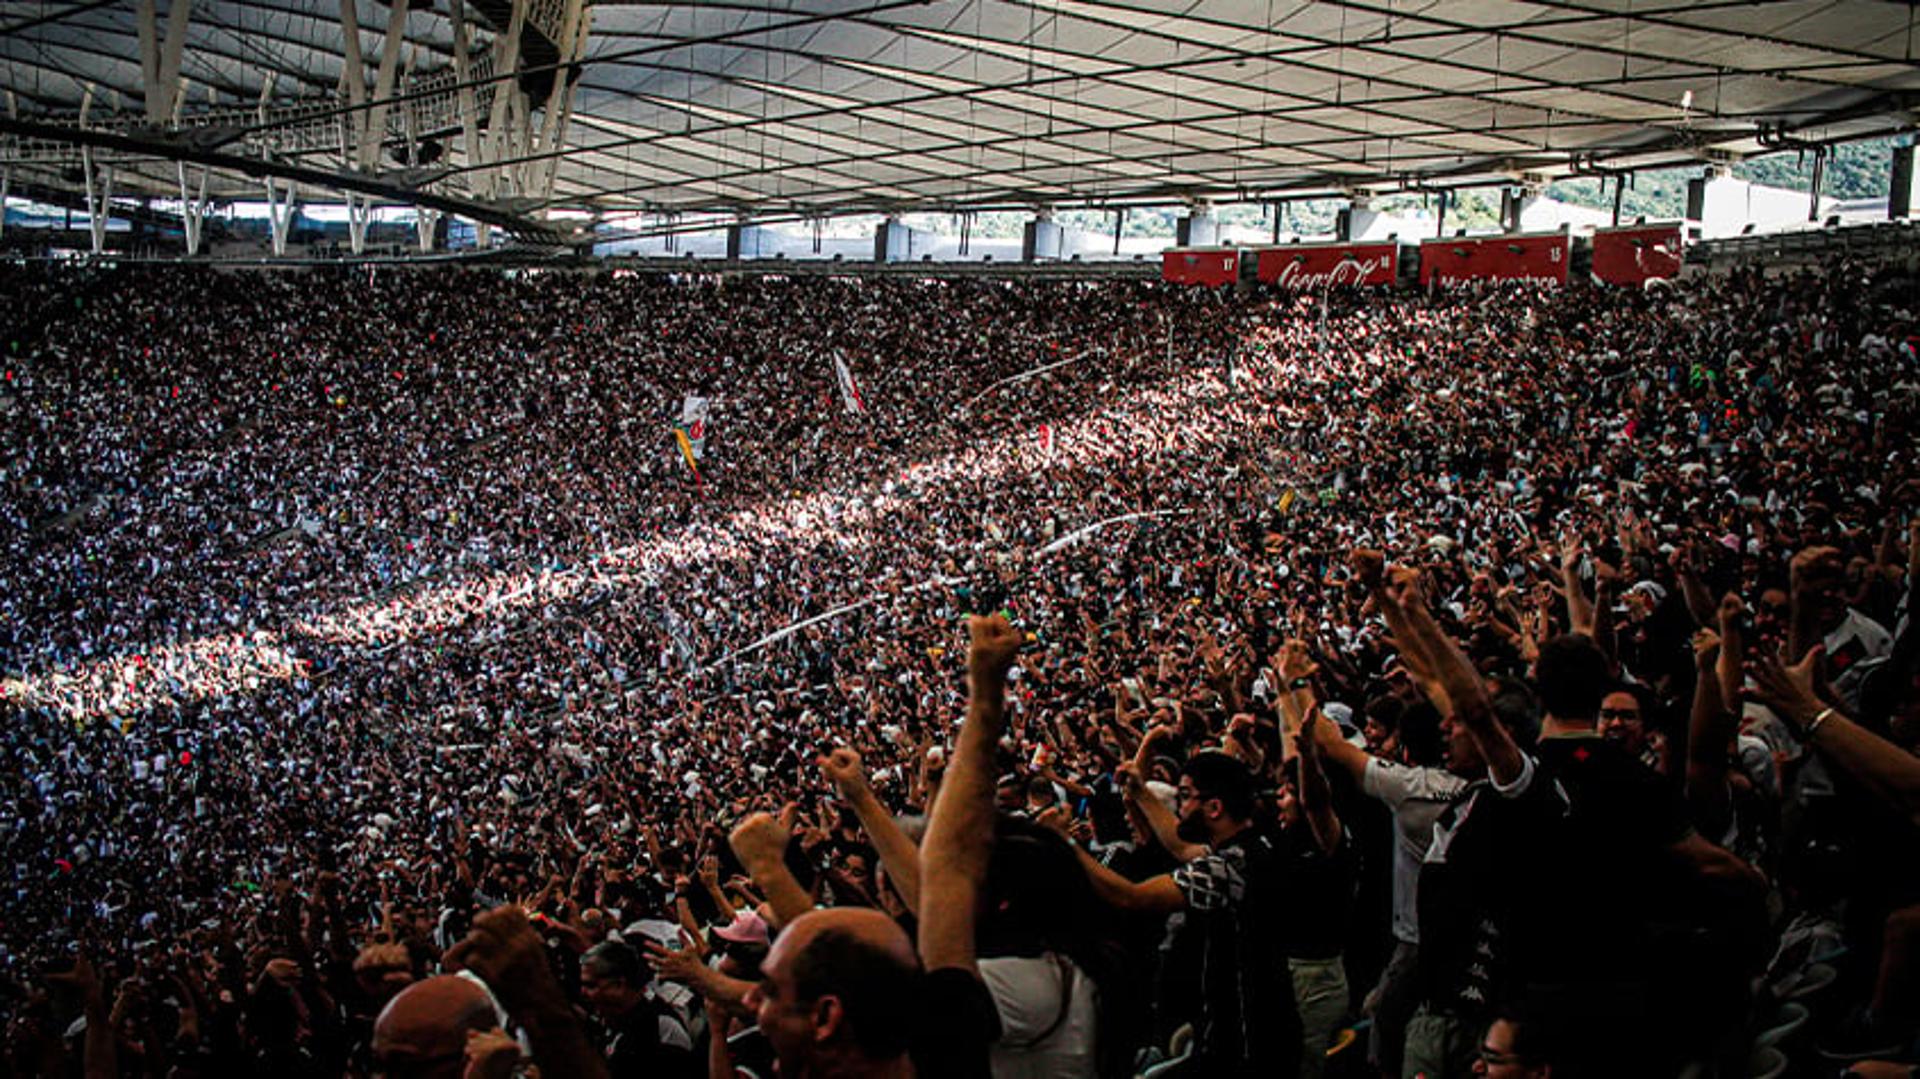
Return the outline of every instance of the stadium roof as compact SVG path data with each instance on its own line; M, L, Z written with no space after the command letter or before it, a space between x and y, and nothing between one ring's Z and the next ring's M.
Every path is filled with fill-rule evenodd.
M397 15L370 0L180 0L157 12L153 0L0 0L0 82L8 93L0 146L15 191L81 190L111 163L114 193L195 194L204 167L211 197L262 199L268 174L299 181L308 198L419 202L521 229L550 209L814 216L861 211L1162 203L1188 198L1247 199L1519 181L1742 154L1912 128L1920 98L1912 4L1864 0L1677 3L1647 0L728 0L688 4L563 0L418 0Z

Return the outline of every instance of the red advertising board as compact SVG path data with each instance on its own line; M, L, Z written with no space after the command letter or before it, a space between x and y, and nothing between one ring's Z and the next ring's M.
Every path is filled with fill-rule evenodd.
M1235 248L1171 248L1163 252L1163 279L1168 283L1214 286L1234 284L1238 279L1240 252Z
M1437 281L1444 284L1451 281L1485 279L1507 280L1526 279L1565 283L1568 277L1572 241L1568 234L1556 232L1550 234L1447 238L1425 241L1421 245L1420 281L1422 285Z
M1593 238L1593 275L1603 282L1624 285L1641 285L1652 278L1674 278L1680 273L1683 259L1682 226L1676 223L1597 230Z
M1398 273L1398 243L1376 243L1371 244L1340 244L1294 245L1256 249L1258 278L1261 282L1301 291L1310 291L1333 286L1368 286L1393 285Z

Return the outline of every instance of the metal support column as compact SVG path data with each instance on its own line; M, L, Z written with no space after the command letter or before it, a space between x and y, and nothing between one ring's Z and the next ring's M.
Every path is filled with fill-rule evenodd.
M536 142L530 141L529 152L543 152L552 150L562 134L574 83L570 68L565 67L554 73L553 83L542 111L542 119ZM585 24L591 17L581 0L567 0L562 20L560 41L556 42L561 60L575 60L586 35ZM530 162L522 189L527 192L539 191L546 198L557 170L558 158Z
M1624 192L1627 184L1627 173L1618 173L1614 175L1615 187L1612 204L1612 225L1617 228L1622 221Z
M520 40L526 23L530 0L515 0L506 33L496 37L493 69L496 78L505 79L496 87L485 136L479 149L479 163L482 167L477 178L480 196L484 198L498 197L501 178L500 170L489 166L503 157L508 138L508 116L510 103L522 96L516 78L507 78L518 72ZM469 154L476 149L469 146Z
M555 78L565 81L568 87L561 108L559 122L550 148L557 149L565 140L574 104L577 79L572 77L576 69L568 69L557 74ZM585 60L592 18L592 8L583 5L574 41L573 60L576 65ZM543 164L545 173L541 194L542 201L550 201L561 158L556 155L545 160Z
M284 256L297 199L297 187L296 182L269 177L265 181L269 219L271 245L275 256Z
M467 155L470 164L478 162L482 153L478 122L478 104L471 81L470 64L471 40L466 20L464 0L449 0L454 46L453 65L458 86L457 105L461 126L463 152ZM485 222L478 222L476 229L477 246L483 249L491 247L491 226Z
M1820 203L1828 154L1827 146L1819 146L1814 149L1814 160L1810 185L1810 201L1807 220L1811 222L1818 222Z
M371 214L372 200L370 196L347 193L347 200L349 236L351 253L357 256L364 253L367 233Z
M416 211L416 223L420 253L429 253L433 251L435 234L441 215L440 211L417 206Z
M1891 157L1888 198L1888 218L1894 220L1907 219L1916 207L1916 146L1908 145L1893 148Z
M155 0L139 0L137 7L137 34L141 65L145 115L149 123L160 127L173 122L184 95L180 74L191 0L171 0L165 38L161 40L158 33Z
M92 147L82 146L83 177L85 185L92 253L96 255L104 253L107 226L111 211L110 203L113 174L111 165L96 167Z
M340 149L342 167L351 168L357 158L358 134L365 121L366 80L356 0L340 0L340 18L342 30L342 64L340 80L348 104L352 111L341 116ZM262 108L264 112L265 98L263 93Z
M185 162L177 162L176 166L181 199L181 213L187 253L189 257L197 256L200 251L205 214L208 204L207 187L210 170L203 168L197 169L198 179L197 192L189 180L189 171Z
M358 164L362 170L371 171L377 168L379 151L385 136L391 96L398 74L409 4L395 0L390 9L372 101L372 108L365 114L358 147Z

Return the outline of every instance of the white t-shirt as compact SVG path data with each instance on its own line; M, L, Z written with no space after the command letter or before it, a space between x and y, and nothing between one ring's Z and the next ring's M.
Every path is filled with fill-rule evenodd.
M1369 759L1361 783L1366 793L1382 801L1394 812L1397 832L1393 864L1392 889L1392 930L1397 941L1418 944L1417 881L1439 817L1467 786L1466 780L1441 768L1406 766L1375 757Z
M1076 1079L1096 1073L1097 993L1093 981L1068 959L1049 954L1038 957L992 957L979 960L981 976L995 1002L1002 1028L1001 1040L991 1047L991 1066L994 1079ZM1070 990L1062 982L1070 978Z
M1833 680L1833 687L1850 710L1857 710L1857 690L1867 671L1892 651L1892 636L1879 623L1849 607L1845 618L1822 640L1830 664L1840 669Z

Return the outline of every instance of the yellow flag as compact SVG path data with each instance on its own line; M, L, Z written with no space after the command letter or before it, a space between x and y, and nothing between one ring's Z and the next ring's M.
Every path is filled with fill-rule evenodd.
M695 461L691 444L684 430L677 427L674 431L677 442L691 470L697 477L698 471Z

